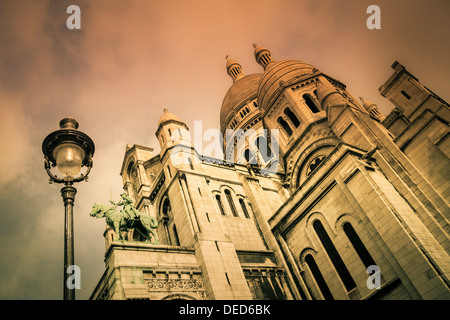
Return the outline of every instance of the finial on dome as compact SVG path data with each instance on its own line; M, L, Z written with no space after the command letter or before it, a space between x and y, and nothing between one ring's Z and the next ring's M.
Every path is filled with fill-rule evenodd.
M360 97L360 99L364 108L368 111L371 116L379 120L379 121L383 121L386 117L380 111L377 105L374 103L365 99L362 97Z
M164 113L167 113L168 111L167 107L166 109L165 107L163 110Z
M360 96L361 97L359 97L364 107L369 111L370 107L372 106L376 106L376 104L372 102L367 100Z

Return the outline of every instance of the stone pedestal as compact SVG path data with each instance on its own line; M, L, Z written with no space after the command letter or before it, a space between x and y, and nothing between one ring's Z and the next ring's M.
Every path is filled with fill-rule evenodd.
M90 299L126 300L131 299L141 299L156 300L177 299L198 300L205 299L206 295L200 268L197 263L194 248L176 246L145 244L147 243L113 241L105 255L106 269Z

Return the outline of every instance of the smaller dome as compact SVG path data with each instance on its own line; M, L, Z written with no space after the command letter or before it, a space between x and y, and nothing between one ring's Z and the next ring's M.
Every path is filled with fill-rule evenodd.
M255 47L254 53L255 59L257 63L261 65L264 69L265 70L270 63L274 62L273 58L272 60L271 52L267 49L259 46L255 43L253 45L254 49Z
M317 89L317 97L321 105L324 110L328 110L329 106L344 106L348 103L344 98L338 91L325 77L322 77L316 81Z
M370 101L365 99L362 97L360 97L360 99L362 103L364 108L369 111L371 106L377 106L376 104Z
M170 112L169 112L167 108L164 108L164 110L163 114L160 118L158 123L158 127L167 122L172 120L174 121L181 122L181 121L177 116Z
M226 69L228 70L229 67L235 64L240 65L238 62L232 59L228 58L228 57L227 55Z
M246 76L244 72L243 74L242 67L239 63L232 59L231 60L227 54L226 58L227 60L226 65L226 69L229 76L233 79L233 83L237 82L237 81Z
M264 51L269 53L271 52L267 49L262 47L255 44L253 44L254 48L255 48L254 53L255 58L257 58L262 51Z

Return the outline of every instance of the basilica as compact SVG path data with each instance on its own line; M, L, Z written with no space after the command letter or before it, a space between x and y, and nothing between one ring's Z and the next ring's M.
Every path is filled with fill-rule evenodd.
M178 299L197 300L280 299L285 300L450 299L450 227L449 223L450 169L449 104L424 85L399 62L394 61L392 75L378 90L394 107L388 115L383 115L377 105L364 98L355 98L341 81L305 62L297 60L275 60L268 49L254 44L254 58L261 67L261 73L247 74L239 63L228 57L225 70L233 82L223 98L218 126L223 135L223 156L232 162L202 154L191 141L188 126L174 114L165 109L159 120L156 133L161 151L155 154L153 148L134 144L126 146L121 171L124 189L139 211L156 219L156 238L149 241L133 228L125 231L121 241L109 226L105 231L105 269L90 299L140 299L159 300Z

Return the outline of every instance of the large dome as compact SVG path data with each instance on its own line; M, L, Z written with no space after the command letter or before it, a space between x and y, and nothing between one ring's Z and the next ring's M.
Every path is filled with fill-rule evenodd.
M258 91L258 102L260 107L264 112L272 101L272 99L278 92L283 83L291 82L294 79L299 78L299 79L305 76L313 74L316 70L314 66L298 60L284 60L280 61L273 61L268 64L266 69L260 80Z
M222 132L226 128L226 124L240 107L251 99L256 98L258 87L259 82L261 78L262 74L258 73L245 76L234 83L227 92L223 100L221 109L220 114L220 123Z

